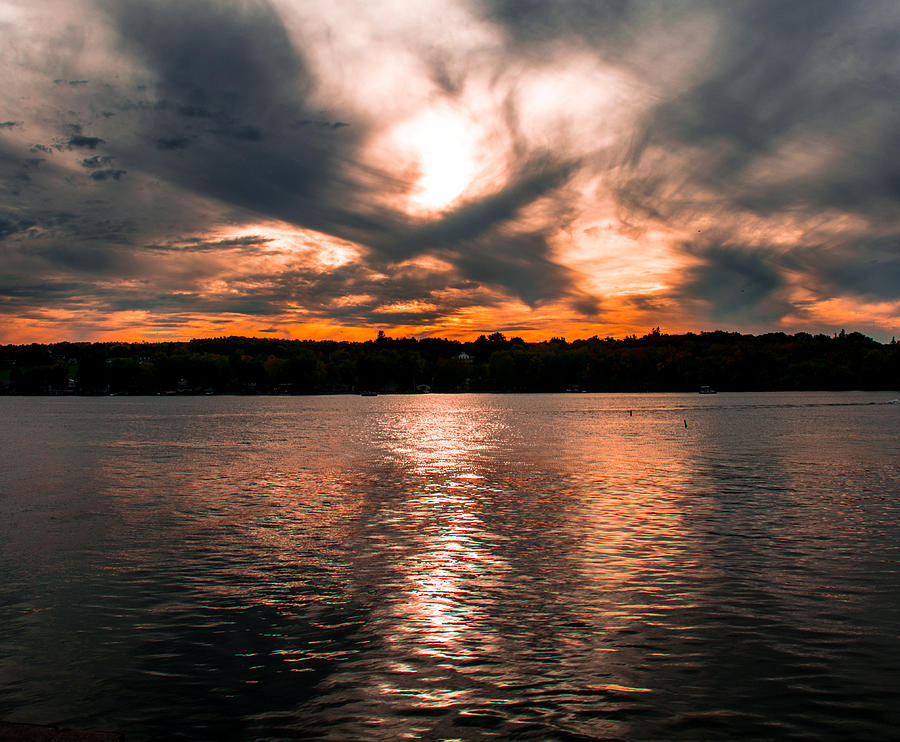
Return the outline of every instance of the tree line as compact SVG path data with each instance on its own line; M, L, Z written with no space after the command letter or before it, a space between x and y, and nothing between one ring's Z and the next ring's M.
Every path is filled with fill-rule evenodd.
M594 337L569 342L560 336L544 342L529 342L497 332L467 342L434 338L393 338L382 333L368 342L290 340L228 337L157 343L83 342L0 346L0 394L294 394L433 391L550 392L644 392L695 391L705 385L721 391L900 389L900 346L895 342L882 344L858 332L825 335L772 333L753 335L722 331L666 335L656 328L642 337L632 336L620 339Z

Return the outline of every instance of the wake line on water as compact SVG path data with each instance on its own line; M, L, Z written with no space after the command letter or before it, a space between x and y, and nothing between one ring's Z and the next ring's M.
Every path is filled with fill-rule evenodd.
M689 410L693 412L712 412L724 410L794 409L833 407L859 407L900 405L900 398L885 401L853 402L790 403L776 404L745 404L696 406L692 405L679 405L668 407L632 407L583 409L569 410L569 412L580 414L611 413L660 413Z

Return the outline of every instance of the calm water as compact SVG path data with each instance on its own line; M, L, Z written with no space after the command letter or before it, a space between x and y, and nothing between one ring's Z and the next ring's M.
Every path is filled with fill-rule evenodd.
M892 739L900 718L900 404L888 404L898 393L800 394L295 397L0 398L0 719L122 731L129 739L708 739Z

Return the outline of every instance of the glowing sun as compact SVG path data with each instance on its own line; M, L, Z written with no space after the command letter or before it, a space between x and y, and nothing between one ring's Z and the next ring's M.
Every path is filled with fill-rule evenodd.
M392 144L402 152L417 176L407 196L408 200L407 211L418 214L443 211L458 201L477 175L476 153L478 141L473 123L450 108L436 108L424 112L400 124L392 133Z

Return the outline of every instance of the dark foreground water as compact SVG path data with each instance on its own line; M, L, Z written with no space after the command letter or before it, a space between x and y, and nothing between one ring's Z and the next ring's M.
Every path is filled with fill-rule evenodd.
M900 409L891 393L804 394L295 397L0 398L0 719L122 731L128 739L706 739L891 739L900 724Z

